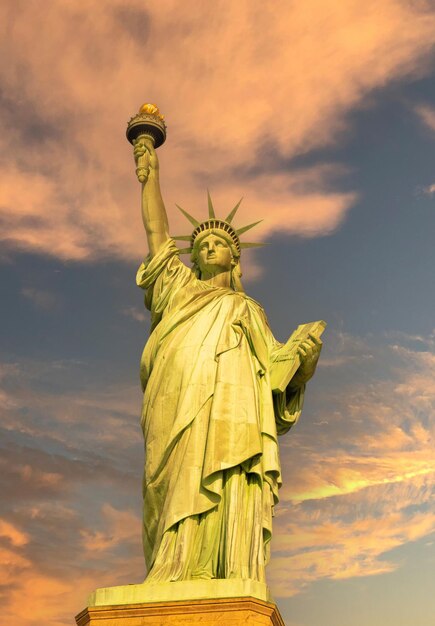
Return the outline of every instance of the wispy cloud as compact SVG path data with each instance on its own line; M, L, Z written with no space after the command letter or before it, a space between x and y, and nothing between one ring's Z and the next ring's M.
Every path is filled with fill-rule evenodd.
M345 335L341 338L346 349L337 352L344 358L328 374L329 387L340 387L340 372L350 368L346 356L371 354L378 367L384 366L384 379L367 381L361 368L362 383L343 384L343 389L333 397L327 392L322 392L316 403L316 420L304 432L294 431L284 445L284 477L290 476L281 491L282 500L278 512L274 543L276 554L271 563L271 579L276 595L288 596L297 593L311 582L323 578L337 579L393 572L399 565L388 552L411 541L424 538L435 530L435 513L430 509L435 483L435 462L433 452L433 417L435 413L435 358L432 351L411 349L397 343L380 345L372 339L365 341ZM419 346L429 346L432 341L431 337L418 337ZM408 335L401 340L415 343L416 337Z
M435 400L435 358L432 351L432 336L393 335L384 343L375 338L363 339L340 333L329 356L343 356L342 361L322 371L328 382L314 394L313 416L304 415L301 424L281 442L284 483L274 527L274 554L268 574L275 596L288 596L302 591L313 581L385 574L399 567L393 551L404 544L427 537L435 527L435 517L430 508L435 472L433 456L433 416ZM23 375L23 365L6 365L0 368L3 373L3 389L10 399L6 423L12 440L4 456L3 481L12 487L4 490L3 509L8 512L0 525L0 544L13 567L7 580L22 592L35 581L58 598L50 604L54 622L61 624L67 607L82 608L86 595L97 586L139 582L144 573L140 542L140 475L142 467L142 444L139 432L132 427L138 421L137 404L131 401L131 390L115 388L109 393L83 391L72 394L23 393L16 383ZM30 405L45 414L46 422L30 426L20 417ZM84 582L61 607L61 600L74 575ZM355 366L361 374L361 382L347 381L340 374ZM90 483L98 486L99 498L90 502L85 490ZM65 567L59 568L55 555L65 543ZM8 610L21 615L13 596L8 596ZM374 362L385 375L378 379L372 371ZM35 376L45 368L25 366ZM56 443L58 453L45 452ZM137 477L131 480L132 461ZM122 417L131 414L131 424ZM358 361L357 355L372 357ZM48 549L46 533L51 533ZM18 437L29 437L25 444ZM410 348L416 341L420 349Z
M26 298L31 301L36 308L43 311L58 311L61 306L61 301L59 297L55 294L47 290L39 289L34 287L25 287L21 290L21 294Z
M141 521L139 517L131 511L120 511L108 504L102 506L102 515L104 522L105 530L99 530L83 529L81 533L83 549L87 552L88 556L98 553L104 552L104 558L107 559L107 552L122 544L124 548L128 542L137 545L138 539L141 535Z
M18 529L11 524L4 520L0 519L0 537L5 537L11 542L12 546L19 547L24 545L29 542L29 538L28 533L22 531Z
M143 322L147 320L147 316L145 312L145 310L138 309L137 307L129 306L131 307L126 307L122 309L122 313L126 316L131 318L139 322Z
M422 104L415 107L415 111L418 116L424 125L431 133L435 133L435 107L426 104ZM435 193L435 182L421 188L421 190L424 194L432 197Z
M432 184L424 188L424 192L428 195L431 196L435 194L435 183Z
M435 108L428 105L423 104L419 105L415 108L415 111L421 120L428 129L435 132Z
M278 552L273 559L270 567L271 581L276 595L286 597L302 591L311 582L325 578L338 580L358 576L371 576L392 572L400 566L390 552L407 543L430 535L435 530L435 513L425 511L417 512L411 508L422 504L422 497L415 499L424 487L418 485L410 510L393 506L396 497L403 504L400 491L374 490L370 504L354 497L342 497L338 503L328 508L317 507L313 512L302 507L292 510L292 522L279 529L279 536L275 542ZM384 506L376 508L375 502L385 497Z
M73 361L55 362L27 361L0 365L0 392L3 402L2 428L12 434L17 432L36 441L47 440L69 446L75 445L77 449L98 452L105 448L106 452L113 446L119 447L135 445L140 439L139 417L141 402L140 385L119 383L108 386L95 382L91 390L86 383L86 372L90 371L86 364ZM80 390L65 391L64 384L67 378L74 387L80 384ZM95 448L97 439L101 448ZM83 382L77 382L77 378Z

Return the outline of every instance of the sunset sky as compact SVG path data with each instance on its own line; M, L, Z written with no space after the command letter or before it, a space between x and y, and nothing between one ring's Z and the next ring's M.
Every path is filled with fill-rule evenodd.
M162 187L172 234L189 233L189 226L174 203L205 219L208 187L219 215L224 217L243 195L236 226L264 219L249 238L271 244L242 258L246 291L264 306L276 338L284 342L298 324L319 319L328 321L321 360L315 378L309 383L303 416L295 428L280 441L284 483L274 527L273 554L267 578L287 626L431 626L435 624L434 399L435 395L435 2L428 0L187 1L91 0L6 0L1 4L0 105L0 263L1 311L0 394L1 412L0 587L2 620L10 626L71 626L94 588L141 582L145 575L140 536L143 445L139 422L141 398L138 362L149 331L149 316L135 282L136 269L148 251L140 214L140 187L135 177L132 150L125 137L126 123L144 101L156 103L166 118L169 136L159 152Z

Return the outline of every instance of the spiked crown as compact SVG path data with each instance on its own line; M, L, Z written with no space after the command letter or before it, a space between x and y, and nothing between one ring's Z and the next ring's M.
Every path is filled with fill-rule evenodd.
M233 242L240 254L242 248L260 247L266 244L261 243L253 243L241 242L239 236L259 224L262 220L237 229L232 226L232 221L240 205L242 199L241 198L225 219L217 218L209 192L207 192L208 198L208 207L209 219L201 222L188 213L178 205L175 205L189 221L195 227L191 235L186 235L174 236L172 239L191 242L189 248L180 249L180 253L191 253L194 247L195 241L199 235L206 232L220 230Z

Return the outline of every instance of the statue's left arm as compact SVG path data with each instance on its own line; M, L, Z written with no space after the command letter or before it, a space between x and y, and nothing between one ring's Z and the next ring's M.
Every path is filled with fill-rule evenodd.
M273 389L273 398L276 426L278 435L285 434L298 420L302 411L304 399L306 383L311 379L314 374L320 354L322 343L320 339L310 334L305 341L300 344L297 351L300 361L300 365L290 380L285 388L277 389ZM282 349L282 345L276 342L274 350L278 351Z
M304 385L311 379L315 372L319 358L322 345L321 339L312 334L309 334L307 340L301 343L298 349L298 352L301 363L298 369L290 382L289 387L290 390L296 390L303 385Z

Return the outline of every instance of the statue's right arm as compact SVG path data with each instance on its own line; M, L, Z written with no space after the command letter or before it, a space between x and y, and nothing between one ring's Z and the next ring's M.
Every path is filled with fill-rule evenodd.
M134 145L134 153L136 164L139 157L146 155L148 167L148 175L146 179L142 184L142 217L147 237L150 255L154 256L160 248L169 238L169 229L168 220L160 189L159 176L159 163L152 141L140 136Z

